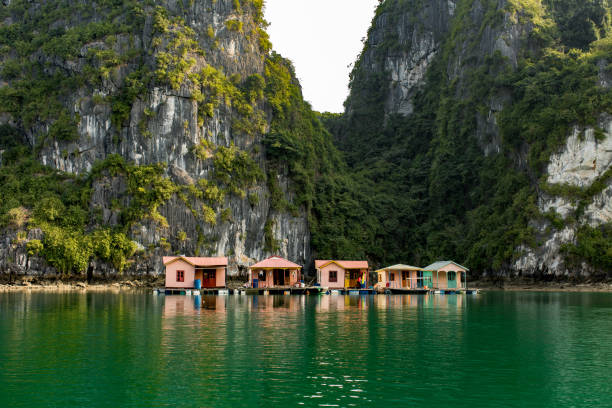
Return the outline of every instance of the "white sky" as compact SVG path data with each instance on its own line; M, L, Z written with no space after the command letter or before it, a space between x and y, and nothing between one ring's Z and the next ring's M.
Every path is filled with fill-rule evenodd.
M351 68L362 49L362 38L366 37L378 0L265 0L265 18L270 24L267 30L270 36L274 50L292 61L303 90L304 97L317 111L342 112L344 101L348 94L348 81Z

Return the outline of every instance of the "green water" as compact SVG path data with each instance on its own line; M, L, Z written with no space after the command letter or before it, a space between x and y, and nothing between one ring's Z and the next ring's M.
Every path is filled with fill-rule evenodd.
M276 406L493 407L612 407L612 295L575 293L513 293L493 292L470 296L442 295L417 296L383 295L364 297L324 296L248 296L204 297L204 307L197 308L193 297L122 293L0 293L0 407L39 407L100 406L117 407L174 406L195 407Z

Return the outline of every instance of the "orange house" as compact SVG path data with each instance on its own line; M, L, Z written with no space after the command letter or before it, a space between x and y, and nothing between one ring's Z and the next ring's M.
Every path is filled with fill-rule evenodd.
M162 257L166 273L165 287L168 289L191 289L195 288L195 280L200 280L202 288L226 288L226 276L228 261L226 257L195 257L173 256Z
M315 260L315 268L317 272L317 282L321 287L325 287L331 289L339 289L360 288L359 279L367 287L368 270L369 266L367 261L353 261L331 260Z
M301 281L301 272L302 266L277 256L272 256L249 267L249 286L253 288L276 288L289 287L295 285Z

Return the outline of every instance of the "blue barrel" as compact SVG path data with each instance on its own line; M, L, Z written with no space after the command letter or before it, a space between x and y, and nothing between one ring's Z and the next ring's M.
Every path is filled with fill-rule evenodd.
M200 279L196 279L195 281L194 279L194 288L198 290L201 289L201 281Z

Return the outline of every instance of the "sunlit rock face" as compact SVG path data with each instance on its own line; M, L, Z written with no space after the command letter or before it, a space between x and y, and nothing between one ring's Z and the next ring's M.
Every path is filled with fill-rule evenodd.
M204 140L216 146L235 146L249 153L265 174L268 165L262 140L269 127L271 113L262 101L260 108L265 112L264 132L248 136L231 128L237 112L223 106L216 108L212 116L203 121L198 118L198 106L189 87L185 84L178 89L159 86L152 87L134 101L127 120L119 127L113 125L111 104L99 101L119 90L134 67L128 66L116 70L96 88L85 87L77 89L60 102L78 117L78 140L69 142L55 142L44 145L39 153L39 160L44 164L72 174L87 174L95 164L113 154L118 154L128 162L139 166L163 163L167 169L165 175L178 185L189 185L214 176L213 160L197 158L193 149ZM311 260L310 236L307 218L303 209L292 213L272 210L269 201L270 192L264 176L241 195L229 193L217 210L229 209L229 213L213 225L195 217L189 204L174 197L158 209L168 222L167 228L145 221L132 228L129 236L145 251L131 263L127 272L159 274L164 271L160 256L170 253L205 256L229 256L229 275L245 273L248 265L272 254L265 246L264 227L270 224L271 238L278 244L274 253L306 266ZM264 55L259 49L257 36L250 31L256 26L247 6L238 13L233 0L199 0L186 3L170 0L156 3L173 14L181 16L186 26L194 30L196 40L204 52L197 56L195 69L209 65L222 72L228 77L235 75L243 79L253 74L264 75ZM104 224L113 226L118 223L119 212L114 209L112 203L123 198L125 183L118 179L106 178L94 183L90 206L100 211ZM149 15L142 30L129 35L118 35L111 49L121 57L129 52L140 52L145 65L155 67L155 55L152 44L152 19ZM286 168L277 175L277 183L288 202L293 199L293 187ZM35 269L24 254L15 257L0 249L0 257L6 264L15 260L16 267L26 270ZM77 74L86 69L86 65L77 61L61 67L68 75ZM36 146L38 136L46 124L28 130L27 137L32 146ZM111 266L94 263L94 273L107 274L116 273ZM243 30L232 30L227 27L230 20L239 20L243 25ZM49 59L48 64L53 67L61 62ZM84 56L93 44L89 44L81 52ZM259 196L257 202L248 200L253 195ZM211 47L211 35L216 41ZM91 16L95 20L104 16ZM179 240L178 235L187 237Z
M551 273L557 275L574 275L579 274L588 275L595 271L586 262L579 270L566 266L564 256L560 250L562 245L575 243L577 229L584 225L595 227L612 222L612 182L608 180L602 191L590 198L580 214L576 216L579 200L575 198L542 193L539 198L538 207L542 213L554 212L567 221L572 217L577 218L560 231L550 232L550 224L546 222L532 223L541 241L539 248L522 248L523 255L515 262L514 267L517 272L526 273ZM598 125L605 132L602 137L596 138L594 128L574 128L565 145L556 153L551 156L547 170L547 182L551 185L561 185L587 189L612 167L612 117L603 114Z
M612 133L612 120L606 117L603 121L606 131L606 137L602 140L598 140L595 136L594 129L587 129L583 131L579 129L574 129L571 136L567 140L565 147L562 151L552 156L548 168L548 182L552 184L568 184L580 187L587 187L596 179L604 173L612 164L612 138L608 136Z

